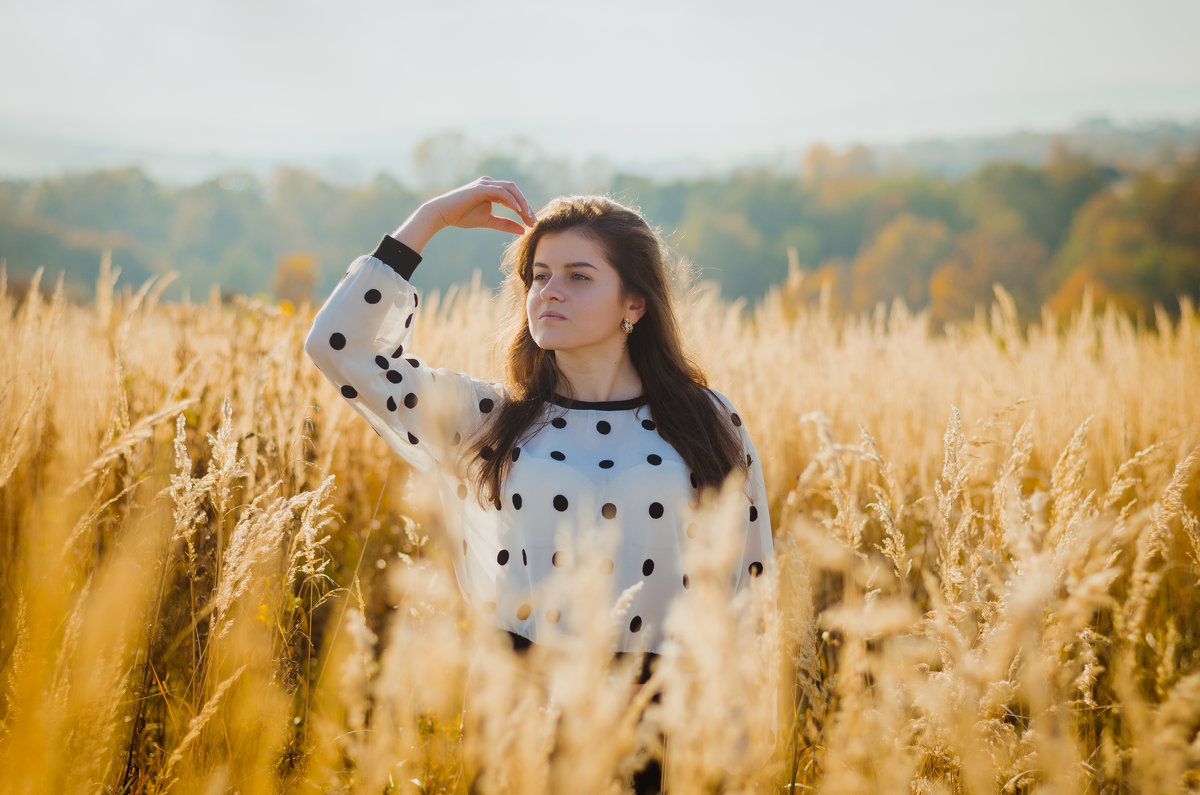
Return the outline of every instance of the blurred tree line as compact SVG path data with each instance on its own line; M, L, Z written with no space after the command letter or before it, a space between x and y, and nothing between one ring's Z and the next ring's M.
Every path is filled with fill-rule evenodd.
M470 151L461 136L445 135L425 141L414 153L415 181L410 186L382 173L366 185L338 185L299 169L281 169L265 181L237 172L185 187L158 184L136 168L0 183L0 253L12 283L43 265L86 291L95 280L102 252L108 249L126 281L139 283L153 274L174 271L180 276L174 295L205 296L215 283L227 292L270 295L295 302L323 297L355 255L368 251L425 197L480 174L516 180L535 206L562 192L604 192L640 208L665 234L676 252L698 266L702 278L717 281L727 297L759 298L773 285L783 285L790 301L824 300L840 311L859 312L898 298L944 322L964 317L993 299L992 284L1003 284L1027 318L1045 305L1064 312L1077 304L1086 289L1133 312L1151 313L1157 303L1174 310L1179 296L1200 297L1200 151L1148 168L1114 167L1058 145L1040 167L1014 162L991 162L961 180L924 173L880 174L869 150L857 146L840 155L821 145L812 146L793 170L775 167L711 176L664 180L612 171L595 162L576 169L527 145L499 153ZM496 232L451 230L431 243L417 280L423 288L443 288L481 273L485 283L499 283L498 263L508 236Z

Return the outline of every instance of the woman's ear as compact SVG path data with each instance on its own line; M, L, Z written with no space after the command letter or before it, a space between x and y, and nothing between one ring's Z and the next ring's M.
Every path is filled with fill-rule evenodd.
M638 296L629 296L626 300L626 314L634 324L641 318L645 311L646 303L644 299Z

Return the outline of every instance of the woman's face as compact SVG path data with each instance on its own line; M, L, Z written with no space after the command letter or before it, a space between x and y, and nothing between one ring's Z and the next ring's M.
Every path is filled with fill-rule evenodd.
M531 282L526 297L526 309L530 334L540 348L562 352L600 352L610 348L624 348L626 334L619 328L624 317L636 322L645 310L642 299L622 294L620 276L607 260L600 246L586 235L570 229L544 234L539 240L535 251Z

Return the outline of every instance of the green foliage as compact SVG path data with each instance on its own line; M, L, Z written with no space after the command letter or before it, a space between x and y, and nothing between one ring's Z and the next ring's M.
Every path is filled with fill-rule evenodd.
M1157 303L1173 311L1180 296L1200 297L1200 157L1174 159L1153 171L1124 173L1059 145L1040 168L1017 162L992 162L958 182L927 173L880 174L868 150L857 148L839 156L826 147L813 147L804 161L804 177L778 169L743 170L720 176L659 180L636 174L607 172L602 161L577 170L522 141L502 153L475 151L465 137L448 134L429 140L413 154L420 186L408 186L383 173L365 185L341 186L299 169L281 169L265 182L238 172L186 187L164 187L134 168L29 181L0 182L0 256L17 282L42 265L64 269L68 284L91 286L106 248L127 283L138 283L154 272L179 272L178 290L202 296L215 284L225 291L282 295L272 278L282 257L301 254L313 265L316 298L326 293L356 255L369 251L421 201L456 180L483 173L516 181L536 206L563 192L602 191L638 208L662 230L676 254L692 262L728 296L756 299L788 278L788 261L832 286L834 305L858 313L900 297L915 309L929 307L936 321L959 320L993 299L993 284L1002 284L1024 315L1036 314L1043 303L1068 312L1087 290L1149 316ZM484 284L499 284L498 263L509 237L499 232L450 230L428 246L422 286L444 289L480 273ZM813 291L799 290L797 300L812 300Z
M106 233L120 233L146 243L162 242L172 213L169 202L164 200L164 191L138 169L127 168L86 174L68 174L62 177L40 180L31 185L20 202L21 216L49 219L68 229L83 229Z

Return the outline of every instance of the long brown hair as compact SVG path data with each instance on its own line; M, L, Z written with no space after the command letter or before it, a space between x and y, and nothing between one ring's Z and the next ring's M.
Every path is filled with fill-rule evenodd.
M504 258L507 290L513 304L511 338L507 354L507 376L510 399L497 408L470 446L469 472L481 501L497 504L512 460L511 451L521 440L544 424L544 404L564 385L553 352L540 348L530 335L524 300L532 282L532 267L539 239L546 233L573 230L593 238L620 276L623 295L634 295L645 300L645 311L627 340L629 354L640 379L649 410L662 437L675 448L691 470L698 487L719 486L735 467L745 469L740 440L730 420L707 388L707 379L697 364L684 352L670 287L665 244L639 213L604 196L555 198L537 214L537 223L509 245Z

